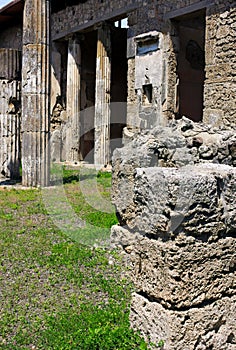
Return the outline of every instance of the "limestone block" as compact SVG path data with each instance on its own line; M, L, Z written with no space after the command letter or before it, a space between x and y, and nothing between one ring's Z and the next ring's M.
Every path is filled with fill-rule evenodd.
M230 28L226 25L222 26L219 26L217 31L216 34L216 38L219 39L223 38L227 38L227 36L228 36L230 32Z
M201 163L216 163L232 165L236 165L236 159L234 150L236 141L235 136L235 131L231 129L227 130L216 128L217 120L213 119L216 114L211 114L211 124L196 124L185 118L182 119L172 126L166 127L159 126L147 132L143 132L138 135L132 140L132 135L126 145L121 149L116 149L113 154L113 192L112 190L113 201L116 206L117 212L122 221L130 225L131 216L134 216L134 184L136 173L134 169L144 167L164 167L168 168L172 167L179 168L183 166ZM184 188L181 185L180 189Z
M170 240L165 242L144 237L138 231L128 231L126 227L114 226L112 229L111 240L114 245L122 247L125 261L130 271L130 275L136 287L136 289L152 300L156 301L165 308L170 309L180 310L185 308L198 307L213 300L220 299L225 296L231 296L235 295L236 283L235 269L236 263L236 256L235 252L236 244L235 239L231 237L224 238L212 243L197 241L192 238L181 235L174 241Z
M236 170L228 166L212 164L206 164L202 165L183 167L179 169L169 168L158 168L136 169L136 175L134 181L134 202L135 212L134 219L129 220L129 224L134 230L165 239L180 232L190 235L202 240L214 239L236 228L236 219L235 221L236 207L235 195L236 189Z
M207 49L205 55L205 60L207 65L214 65L216 60L215 54L216 46L216 39L209 39L206 44L207 45Z
M236 300L235 296L231 298L225 297L219 300L210 302L198 308L194 308L184 309L180 311L168 310L164 308L157 302L153 302L141 295L134 293L132 300L130 318L132 324L135 329L140 330L143 335L148 338L156 344L162 339L164 342L163 350L229 350L234 350L236 342L236 329L235 324L236 304ZM156 345L155 349L160 349Z
M133 210L133 193L134 173L134 169L140 167L148 167L158 165L158 161L163 158L171 166L175 163L171 163L171 157L174 153L176 149L183 148L183 152L187 151L185 138L176 130L174 136L171 128L165 128L159 127L153 130L153 133L147 132L142 133L139 137L134 140L121 149L116 149L113 154L113 192L112 190L113 201L116 206L118 214L122 217L122 220L129 220ZM182 154L180 159L178 159L178 163L184 165L187 157L182 158ZM122 198L120 195L122 192Z

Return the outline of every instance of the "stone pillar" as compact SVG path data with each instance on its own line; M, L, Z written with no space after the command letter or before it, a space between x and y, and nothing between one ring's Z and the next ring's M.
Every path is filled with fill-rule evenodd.
M0 108L0 176L12 179L19 179L20 155L20 82L15 80L11 82L4 80L0 80L0 97L1 101Z
M77 37L70 37L68 45L68 52L67 75L67 105L68 125L66 145L66 160L71 161L80 161L80 101L81 79L81 74L80 70L81 66L81 48L79 40Z
M0 101L1 99L0 108L0 176L6 177L11 179L15 179L19 178L20 156L20 99L21 89L20 78L21 56L21 52L13 49L6 49L2 48L0 51L0 60L1 64L0 69Z
M23 53L22 76L22 184L26 186L47 186L49 183L50 165L49 154L50 111L49 94L50 72L49 58L50 50L50 30L49 26L50 12L50 4L49 0L26 0L24 10L23 35Z
M107 26L98 27L97 55L96 66L96 81L95 104L95 119L94 123L95 127L95 139L94 160L94 164L102 166L109 164L110 154L110 96L111 74L111 45L110 28Z

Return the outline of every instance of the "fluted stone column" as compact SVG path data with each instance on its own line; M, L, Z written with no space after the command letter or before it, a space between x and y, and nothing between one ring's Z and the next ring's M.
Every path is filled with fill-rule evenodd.
M95 104L95 119L94 123L95 127L95 138L94 161L96 165L103 166L109 164L110 154L110 98L111 76L111 44L110 29L108 25L104 25L98 28L97 54L96 67L96 81Z
M50 17L50 0L25 0L23 30L23 53L22 76L22 183L26 186L47 186L49 183L50 166L49 155L49 126L50 122L49 93L49 76L50 67L49 63L50 45L49 21Z
M19 178L20 157L20 91L21 87L20 78L21 56L21 52L17 50L2 48L0 51L0 60L1 64L0 69L0 113L0 177L4 177L12 179L16 179Z
M20 82L16 80L9 82L8 80L4 80L0 79L0 101L1 99L0 108L0 177L4 177L12 179L19 179L20 157Z
M68 44L68 51L67 74L67 104L68 126L66 138L66 160L71 161L80 161L80 101L81 79L81 74L80 70L81 66L81 51L80 42L78 37L70 37Z

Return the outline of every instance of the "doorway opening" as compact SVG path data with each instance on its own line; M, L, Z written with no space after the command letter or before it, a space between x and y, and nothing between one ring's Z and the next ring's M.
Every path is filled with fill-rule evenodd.
M127 73L128 69L127 60L127 23L126 19L115 21L111 21L106 24L110 26L110 39L111 44L110 61L111 65L110 88L110 138L109 142L110 148L110 157L116 147L122 147L122 137L123 129L126 125L127 113ZM97 49L97 38L98 34L97 30L91 30L82 33L81 48L81 90L80 94L81 108L81 114L80 116L81 126L80 149L83 160L89 163L94 163L95 130L94 126L95 108L96 103L95 99L96 95L95 91L96 87L96 71Z
M177 30L179 41L179 49L177 55L177 80L176 103L176 119L185 116L192 120L197 122L202 120L203 112L203 94L205 75L205 10L199 11L173 19L173 21Z
M128 22L126 18L115 21L111 31L111 97L110 138L110 148L111 156L115 148L122 147L122 137L123 129L126 125L127 121L127 74L128 70L127 55L127 38Z

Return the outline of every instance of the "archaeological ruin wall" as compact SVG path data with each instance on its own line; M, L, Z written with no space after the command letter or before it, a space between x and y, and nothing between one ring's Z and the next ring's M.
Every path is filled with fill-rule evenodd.
M125 139L140 129L149 129L159 124L166 124L168 120L184 115L195 121L203 120L217 126L224 124L231 125L235 123L233 116L235 108L232 104L235 92L234 71L234 64L235 56L232 52L232 45L235 35L234 21L235 11L235 5L233 1L183 1L179 2L167 1L160 1L156 3L152 1L122 1L116 2L106 1L100 2L91 0L63 8L55 8L52 17L52 38L55 43L64 42L65 46L68 41L68 36L75 35L79 37L82 57L87 54L86 47L83 43L92 32L97 35L97 25L105 24L110 25L120 19L128 18L127 38L127 48L124 47L128 67L125 73L127 80L127 96L122 98L120 102L127 103L127 119L122 121L122 128L127 125L123 131ZM97 132L95 113L99 107L95 100L95 96L86 103L86 94L92 94L87 92L86 80L81 79L81 104L80 109L91 108L91 113L85 117L81 114L80 132L82 133L80 148L92 150L95 146L95 155L104 147L109 147L109 142L97 141L101 137L108 139L112 137L109 128L112 118L108 111L103 110L102 114L106 115L107 121L103 121L109 134ZM121 65L114 66L114 57L107 57L111 65L107 72L108 86L113 71L121 70ZM58 82L53 94L52 105L56 104L56 96L63 94L63 82ZM93 90L96 86L96 74L94 66L90 65L90 74L94 76ZM112 103L112 98L106 93L103 98L104 105ZM85 119L89 119L90 132L84 137L88 130L82 126L87 123ZM85 76L83 72L88 68L82 64L80 73ZM110 46L111 53L120 42ZM92 40L90 47L94 55L94 44ZM96 158L104 162L105 158L100 155ZM222 94L224 89L232 92ZM219 79L219 72L225 75ZM85 157L80 154L80 160ZM121 88L126 89L124 83ZM119 139L122 133L118 134ZM225 37L220 39L220 35ZM218 97L223 94L223 98Z
M19 177L21 152L21 133L21 78L22 56L22 32L21 13L15 17L14 10L9 17L7 8L3 13L3 20L6 13L6 21L0 23L0 101L1 99L0 108L0 177L5 178L18 179Z
M41 118L36 110L30 111L33 118L45 119L48 126L33 131L25 124L22 133L24 139L31 132L41 132L41 137L32 136L28 140L33 142L34 137L42 144L48 144L50 130L51 161L88 162L102 166L110 164L113 151L135 135L140 130L151 129L157 125L167 125L168 121L183 115L195 121L204 121L213 126L235 125L235 56L233 47L235 40L235 1L212 0L172 1L131 0L109 1L68 1L50 1L52 12L47 11L45 19L48 24L44 34L39 33L37 18L32 18L32 26L39 35L47 35L47 54L38 56L38 64L42 66L42 70L31 74L31 83L24 74L23 80L27 85L22 94L22 100L27 101L27 94L37 94L40 101L41 92L46 89L45 97L47 101ZM24 45L23 59L25 70L30 69L34 59L26 49L27 43L23 43L22 32L28 31L29 21L26 15L22 26L23 1L16 1L2 10L6 17L1 16L0 48L21 51ZM28 168L27 161L22 161L28 169L24 174L24 178L31 171L38 173L36 168L32 163ZM39 81L38 88L31 92L27 90L36 77ZM25 157L38 165L36 146L34 154ZM27 120L28 104L24 102L22 120ZM49 6L49 1L41 0L38 6ZM23 141L21 154L28 154ZM48 74L46 85L40 74ZM31 45L38 45L36 38L32 38ZM44 154L39 150L40 157Z
M206 77L204 89L204 121L213 125L235 125L235 112L236 90L236 77L235 73L236 61L235 48L234 50L236 33L236 10L235 1L226 1L208 9L206 20Z

